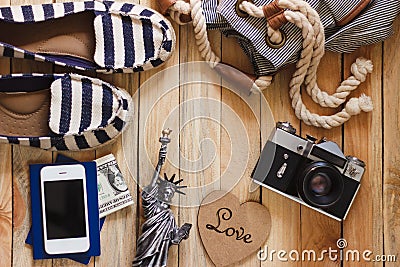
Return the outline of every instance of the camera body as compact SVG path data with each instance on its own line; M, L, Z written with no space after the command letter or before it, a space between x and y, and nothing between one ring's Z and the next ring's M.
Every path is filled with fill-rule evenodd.
M253 181L259 184L326 215L340 221L345 219L355 197L359 189L361 179L365 169L365 165L363 161L351 156L346 157L336 143L323 139L317 143L315 138L307 135L307 138L303 138L297 135L295 129L287 122L278 122L262 152L256 167L253 171L252 176Z

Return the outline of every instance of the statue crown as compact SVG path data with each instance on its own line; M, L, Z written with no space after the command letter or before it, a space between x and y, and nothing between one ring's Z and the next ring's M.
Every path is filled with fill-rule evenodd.
M174 180L176 176L176 174L173 174L171 178L168 178L165 172L164 175L164 179L162 179L159 177L158 181L159 187L164 189L169 188L173 189L175 193L176 192L184 195L186 194L178 189L186 188L187 186L182 185L178 185L184 180L182 179L175 181Z

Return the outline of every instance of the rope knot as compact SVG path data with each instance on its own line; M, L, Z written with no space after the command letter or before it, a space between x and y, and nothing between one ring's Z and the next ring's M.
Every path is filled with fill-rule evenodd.
M191 8L190 4L184 1L179 0L179 1L176 2L174 6L175 7L177 11L179 11L183 14L188 14L186 15L190 14L191 10Z
M184 25L190 22L191 18L190 14L191 12L191 8L190 4L182 0L177 0L173 5L169 6L168 11L171 18L180 25ZM169 2L169 0L167 0L163 1L159 0L159 2Z
M271 85L273 77L271 76L260 76L255 80L255 84L262 90L264 90L268 88Z
M372 72L373 70L373 64L371 60L368 60L364 58L358 58L355 60L357 61L352 64L351 69L352 74L356 77L355 78L361 82L364 82L366 79L367 74Z
M345 107L345 109L349 115L353 116L361 113L361 111L368 112L372 111L373 110L373 106L372 99L364 94L363 94L358 98L351 98L347 103Z
M260 76L255 80L252 88L251 89L251 93L255 93L258 94L262 91L266 89L271 85L273 77L271 76Z

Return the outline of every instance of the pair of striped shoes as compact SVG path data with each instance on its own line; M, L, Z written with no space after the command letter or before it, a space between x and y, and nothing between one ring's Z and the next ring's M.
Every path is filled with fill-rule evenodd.
M102 73L129 73L147 70L159 66L171 56L175 45L175 33L168 20L154 10L139 5L108 1L84 1L36 5L0 7L0 56L36 60L85 71L94 71ZM132 118L133 110L131 97L127 92L101 80L74 74L14 74L0 77L0 143L8 143L24 145L50 150L69 150L76 151L96 148L111 141L121 134Z

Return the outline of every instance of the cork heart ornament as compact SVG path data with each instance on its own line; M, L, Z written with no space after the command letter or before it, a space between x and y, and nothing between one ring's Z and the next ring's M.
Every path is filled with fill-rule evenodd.
M241 260L257 252L267 239L269 235L271 227L271 218L268 209L264 206L255 202L247 202L240 204L239 200L233 194L222 191L214 191L204 198L198 212L198 228L203 245L213 263L218 267L228 266Z

